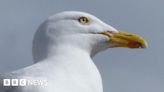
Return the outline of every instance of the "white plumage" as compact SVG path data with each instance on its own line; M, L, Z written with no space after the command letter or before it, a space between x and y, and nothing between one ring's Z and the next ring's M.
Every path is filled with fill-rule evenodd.
M2 86L2 80L1 83L0 92L103 92L102 86L102 82L100 74L97 68L93 62L92 57L98 52L110 47L114 46L106 42L111 39L107 35L101 34L107 31L113 33L119 33L116 29L106 24L94 16L86 13L80 12L70 11L68 12L63 12L49 17L39 28L36 33L34 37L33 46L33 52L34 60L35 64L19 70L13 71L9 73L1 74L1 79L6 78L12 79L14 78L34 80L41 79L47 80L48 83L47 86L32 86L34 85L21 87L20 86L14 87L6 87Z

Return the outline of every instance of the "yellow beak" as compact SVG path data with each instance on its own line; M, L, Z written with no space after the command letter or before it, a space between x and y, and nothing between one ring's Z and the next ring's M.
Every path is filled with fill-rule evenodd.
M135 48L147 48L147 43L144 39L144 38L138 35L126 32L117 32L119 33L114 32L110 32L106 31L108 32L103 32L99 33L105 35L109 37L109 39L108 44L109 42L112 46L113 47L120 47Z

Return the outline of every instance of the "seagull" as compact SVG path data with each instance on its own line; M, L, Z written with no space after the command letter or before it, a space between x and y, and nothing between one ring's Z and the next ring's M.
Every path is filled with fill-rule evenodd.
M93 57L98 53L109 48L119 47L132 48L146 48L147 44L146 40L142 37L138 35L126 32L122 32L107 24L102 21L96 17L90 14L84 12L76 11L66 11L53 15L47 18L40 26L34 35L32 51L33 52L34 64L21 69L15 70L10 72L0 73L0 92L103 92L103 89L101 76L96 66L92 60ZM19 85L12 85L4 86L4 79L10 79L9 84L14 79L26 79L26 84L27 84L28 80L47 80L47 85L26 85L25 86ZM18 82L20 81L15 81Z

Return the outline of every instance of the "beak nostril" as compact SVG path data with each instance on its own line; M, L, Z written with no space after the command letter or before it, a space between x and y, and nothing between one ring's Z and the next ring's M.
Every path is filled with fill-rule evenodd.
M127 36L132 36L134 35L128 34L124 35Z

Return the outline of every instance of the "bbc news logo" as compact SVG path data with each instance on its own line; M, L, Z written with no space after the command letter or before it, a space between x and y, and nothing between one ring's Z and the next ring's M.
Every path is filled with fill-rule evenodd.
M47 86L48 83L47 80L31 80L27 79L29 80L25 79L3 79L3 86Z

